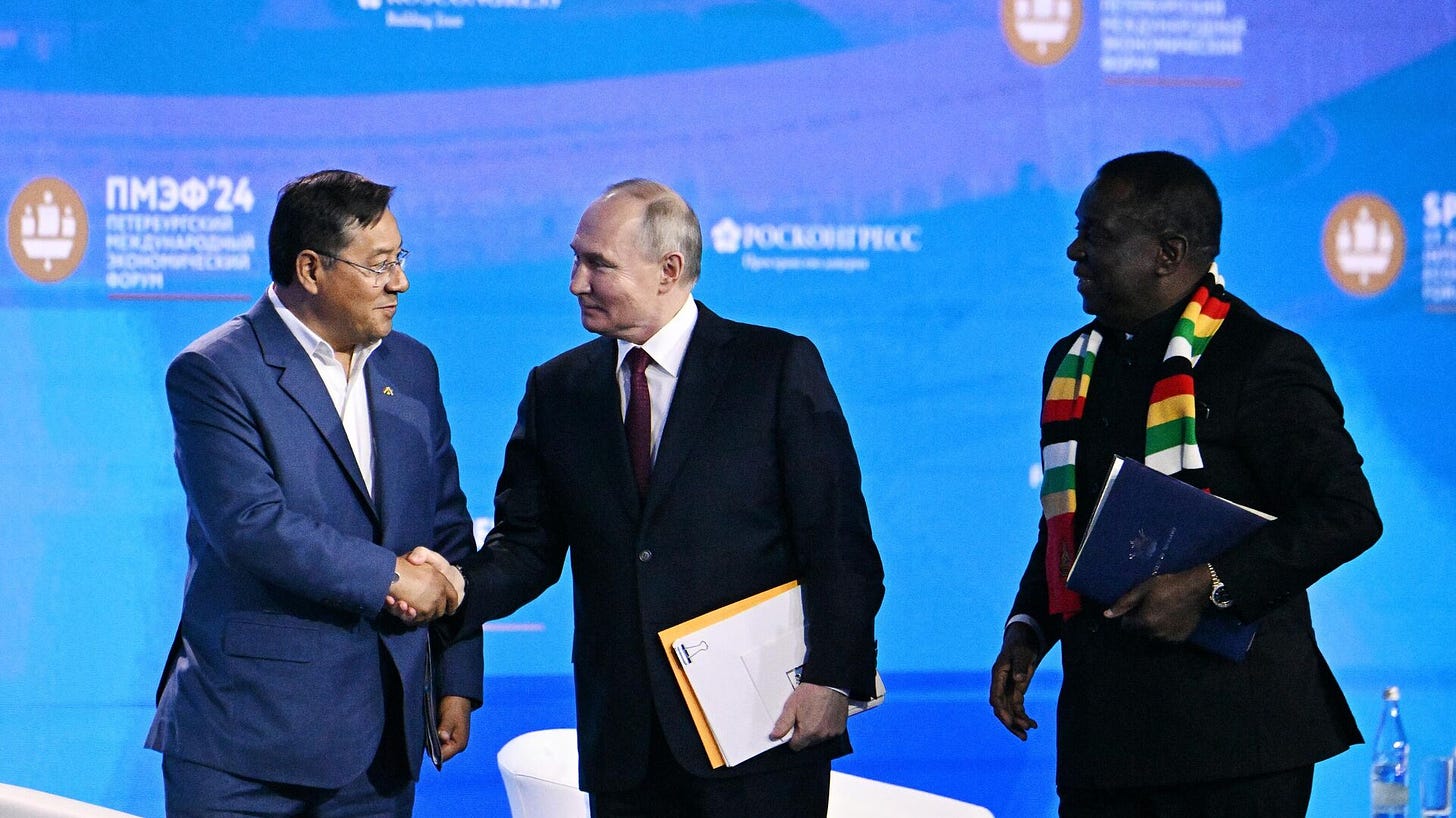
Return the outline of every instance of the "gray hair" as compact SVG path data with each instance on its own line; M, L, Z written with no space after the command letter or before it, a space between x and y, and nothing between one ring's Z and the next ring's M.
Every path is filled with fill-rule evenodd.
M617 195L624 195L645 203L644 214L637 245L646 253L657 258L678 251L683 257L682 281L687 284L695 283L700 274L702 247L702 237L700 223L695 213L682 196L664 184L647 179L635 178L613 184L604 191L601 198L605 199Z

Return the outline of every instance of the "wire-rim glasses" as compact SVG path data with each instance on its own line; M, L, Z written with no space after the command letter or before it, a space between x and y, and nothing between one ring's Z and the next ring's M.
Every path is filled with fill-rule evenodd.
M314 251L322 257L347 264L370 276L371 283L376 287L381 287L392 278L396 270L404 271L406 260L410 254L409 250L401 248L395 259L383 262L372 267L353 262L343 258L317 251Z

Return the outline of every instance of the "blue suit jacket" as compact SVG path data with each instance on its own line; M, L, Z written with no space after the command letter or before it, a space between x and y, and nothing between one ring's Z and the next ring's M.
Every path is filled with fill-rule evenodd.
M417 776L424 740L426 628L408 627L381 610L398 555L424 544L457 561L475 549L433 357L424 345L397 331L386 337L364 367L373 430L376 472L371 500L335 408L311 360L265 296L250 310L192 343L170 365L165 382L176 435L175 459L188 502L187 542L190 558L178 642L146 746L248 778L335 789L360 775L373 759L385 727L385 660L399 672L409 770ZM478 634L436 655L439 694L481 699L482 658Z

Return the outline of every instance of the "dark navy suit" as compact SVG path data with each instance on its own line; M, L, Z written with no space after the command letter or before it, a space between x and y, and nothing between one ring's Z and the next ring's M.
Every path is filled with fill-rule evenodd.
M882 566L871 532L848 428L817 351L808 340L778 330L727 321L701 306L663 432L646 499L638 500L621 415L616 340L599 337L532 370L496 493L496 526L481 553L465 566L470 583L462 613L468 633L485 620L509 614L559 578L569 549L575 596L574 670L582 789L598 793L635 787L647 775L649 739L656 719L677 762L693 775L735 776L821 761L850 751L846 736L795 753L784 745L730 769L712 771L657 634L662 629L796 578L803 587L808 649L803 680L849 691L853 698L870 698L877 664L873 622L884 593Z

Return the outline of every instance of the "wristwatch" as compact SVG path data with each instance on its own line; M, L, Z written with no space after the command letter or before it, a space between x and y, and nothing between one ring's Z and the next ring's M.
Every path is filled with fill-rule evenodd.
M1211 563L1206 563L1212 583L1209 599L1214 606L1220 609L1226 609L1231 607L1233 603L1231 596L1225 585L1216 572Z

